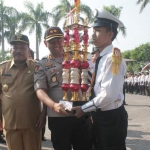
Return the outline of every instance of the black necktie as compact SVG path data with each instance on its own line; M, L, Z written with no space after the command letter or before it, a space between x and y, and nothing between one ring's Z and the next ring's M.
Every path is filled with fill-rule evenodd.
M99 62L102 57L103 56L99 56L96 60L95 67L95 72L94 81L92 87L93 87L91 91L91 95L90 99L93 99L95 96L94 87L96 79L96 78L98 67Z

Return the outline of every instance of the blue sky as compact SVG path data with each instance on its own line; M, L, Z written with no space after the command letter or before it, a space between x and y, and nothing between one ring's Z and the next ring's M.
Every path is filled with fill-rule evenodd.
M126 50L130 50L133 49L138 46L147 42L150 42L150 4L148 4L142 13L139 13L140 9L140 5L136 5L136 0L81 0L81 2L91 7L92 11L96 8L100 9L101 8L105 5L106 6L114 5L117 7L123 7L121 14L120 19L124 24L127 29L127 36L123 37L121 33L118 34L117 38L113 43L114 46L116 46L121 49L122 52ZM59 4L59 0L29 0L31 1L35 4L39 2L43 2L45 10L51 11L52 8L58 4ZM25 9L23 3L25 1L19 0L4 0L5 5L14 7L18 10L21 11L25 11ZM30 35L29 34L27 30L24 34L28 35L30 40L31 46L31 50L32 48L35 52L35 39L34 34ZM40 58L45 55L48 54L48 50L47 50L42 42L40 45ZM6 42L4 47L9 48L9 46ZM73 3L74 0L68 0L72 3ZM43 33L44 35L44 31L43 29ZM62 27L61 24L60 27Z

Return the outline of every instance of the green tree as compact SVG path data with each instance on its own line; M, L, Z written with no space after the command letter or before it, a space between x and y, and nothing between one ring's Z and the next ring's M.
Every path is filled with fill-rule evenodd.
M27 10L28 13L24 13L23 15L22 28L25 29L29 29L29 34L33 33L35 30L36 44L36 59L39 59L39 44L41 43L42 31L43 26L44 28L48 28L48 24L49 18L51 15L50 13L44 10L43 3L38 3L35 8L33 4L34 3L28 2L30 1L25 1L24 5Z
M109 6L104 6L103 8L115 16L119 19L120 18L121 12L123 7L118 7L118 8L113 5ZM119 29L122 33L122 34L125 38L126 34L126 28L124 25L123 27L119 27Z
M137 4L141 4L140 14L142 12L147 5L149 2L150 4L150 0L138 0L137 3Z
M2 29L1 26L2 24L0 22L0 46L2 42L2 32L1 34ZM1 22L1 18L0 20Z
M6 29L4 35L7 39L8 42L10 42L11 37L17 33L20 33L24 31L25 30L22 26L21 20L22 22L23 17L22 13L17 12L16 15L11 15L7 17L6 23L5 27L6 25Z
M147 44L143 44L131 51L131 59L134 59L138 61L146 62L150 62L150 43L145 43Z
M145 66L149 61L150 63L150 43L147 43L143 44L139 46L134 49L129 51L125 51L123 54L123 57L129 59L133 59L137 61L135 62L131 62L127 65L131 65L130 66L134 71L135 72L141 71L142 67Z
M127 71L131 72L133 75L134 71L133 68L131 64L130 63L127 67Z
M12 59L12 56L9 50L5 50L5 60L9 60ZM0 50L0 62L4 61L2 59L2 54Z
M16 14L17 12L17 10L15 8L11 7L9 7L5 6L3 0L0 0L0 15L1 29L1 34L0 38L1 36L2 50L2 58L3 62L5 59L4 44L4 29L6 25L7 19L10 15L12 16Z
M53 19L53 25L56 26L57 26L60 21L65 18L65 16L75 7L74 3L73 5L68 1L70 0L60 0L60 4L55 7L52 9ZM92 22L93 20L93 15L92 11L90 7L86 5L81 3L79 7L80 13L85 15L88 19L89 22ZM83 22L83 18L81 17L80 18Z
M131 55L131 51L124 51L126 52L122 53L123 57L127 59L130 59Z

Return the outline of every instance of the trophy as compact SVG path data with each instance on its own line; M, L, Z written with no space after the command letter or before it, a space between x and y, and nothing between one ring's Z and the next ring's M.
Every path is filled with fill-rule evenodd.
M62 64L63 69L62 78L63 79L62 84L62 89L64 93L63 101L62 99L61 102L62 103L68 108L72 106L79 106L83 104L87 101L86 94L87 91L89 87L88 86L88 71L89 65L87 60L88 50L88 41L89 37L88 32L88 28L87 17L84 21L84 24L79 24L80 13L79 10L79 0L78 0L78 4L76 0L75 2L75 6L76 6L66 17L66 24L64 30L65 31L64 36L64 60ZM72 95L71 99L68 98L68 93L69 89L71 91ZM82 93L82 98L79 98L78 93L80 89ZM81 41L80 34L81 30L83 35ZM70 17L73 22L72 21L70 25L69 22ZM70 57L71 54L71 59Z

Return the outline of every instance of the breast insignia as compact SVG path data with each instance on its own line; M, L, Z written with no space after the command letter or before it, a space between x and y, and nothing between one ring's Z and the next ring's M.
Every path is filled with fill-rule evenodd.
M2 87L3 91L7 92L8 90L8 85L6 84L5 83Z
M56 82L57 80L56 76L53 76L52 78L52 82Z

